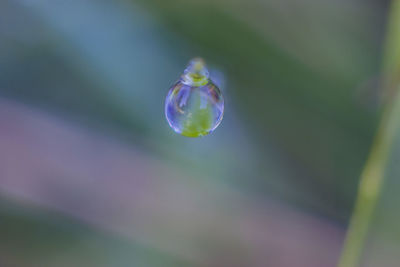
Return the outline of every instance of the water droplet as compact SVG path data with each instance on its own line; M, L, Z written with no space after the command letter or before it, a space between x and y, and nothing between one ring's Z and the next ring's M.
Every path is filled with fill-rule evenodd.
M223 97L219 89L212 81L209 77L209 73L203 60L199 58L194 58L189 64L181 77L174 86L171 87L166 98L165 105L165 112L166 118L169 124L174 131L182 135L189 137L197 137L207 135L218 127L223 117L224 107L224 102Z

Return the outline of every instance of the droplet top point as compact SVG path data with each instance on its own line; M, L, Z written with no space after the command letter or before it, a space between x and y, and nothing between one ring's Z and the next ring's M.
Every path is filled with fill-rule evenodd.
M184 84L192 86L201 86L207 84L209 77L209 73L204 61L202 58L193 58L189 63L184 72L182 76L182 80Z

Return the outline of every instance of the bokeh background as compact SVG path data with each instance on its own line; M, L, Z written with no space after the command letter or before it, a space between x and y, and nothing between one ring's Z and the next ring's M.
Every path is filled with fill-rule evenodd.
M359 178L370 150L384 104L380 87L382 58L390 1L355 0L72 0L0 0L0 267L101 267L105 266L174 267L329 267L337 264L356 197ZM207 137L192 139L177 135L169 128L164 116L164 100L169 88L179 77L188 61L197 55L205 59L215 80L219 82L225 98L225 117L219 128ZM385 182L362 257L362 266L400 267L400 183L400 134L397 134L385 175Z

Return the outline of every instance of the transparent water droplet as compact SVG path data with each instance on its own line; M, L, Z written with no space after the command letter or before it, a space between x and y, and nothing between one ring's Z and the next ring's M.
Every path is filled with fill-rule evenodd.
M176 84L170 88L165 103L165 112L166 118L169 124L174 131L182 135L189 137L197 137L207 135L218 127L223 117L224 107L224 99L218 87L213 83L209 77L209 73L202 58L196 58L190 61L183 74Z

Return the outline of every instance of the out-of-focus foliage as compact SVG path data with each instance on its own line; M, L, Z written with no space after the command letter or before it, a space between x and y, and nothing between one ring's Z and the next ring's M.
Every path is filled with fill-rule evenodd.
M379 90L381 53L386 17L386 3L377 1L287 0L242 1L230 0L133 0L101 1L89 0L56 1L2 0L0 6L0 144L0 190L4 200L0 210L1 235L8 233L7 242L0 241L0 257L13 261L21 256L16 250L29 250L18 264L22 266L34 262L41 266L125 266L132 261L133 266L266 266L265 261L272 266L334 266L339 254L344 226L352 210L359 176L368 154L379 117ZM187 139L173 133L165 122L163 104L168 89L180 75L188 60L196 56L204 56L214 76L221 81L226 107L224 120L219 128L209 136L199 139ZM397 187L389 185L380 210L382 228L386 223L387 210L400 201L393 198ZM26 249L25 240L30 244L40 244L34 250ZM35 232L43 231L50 241L42 240ZM42 215L41 209L56 210L55 214ZM8 206L22 207L17 216ZM398 172L388 173L390 185Z

